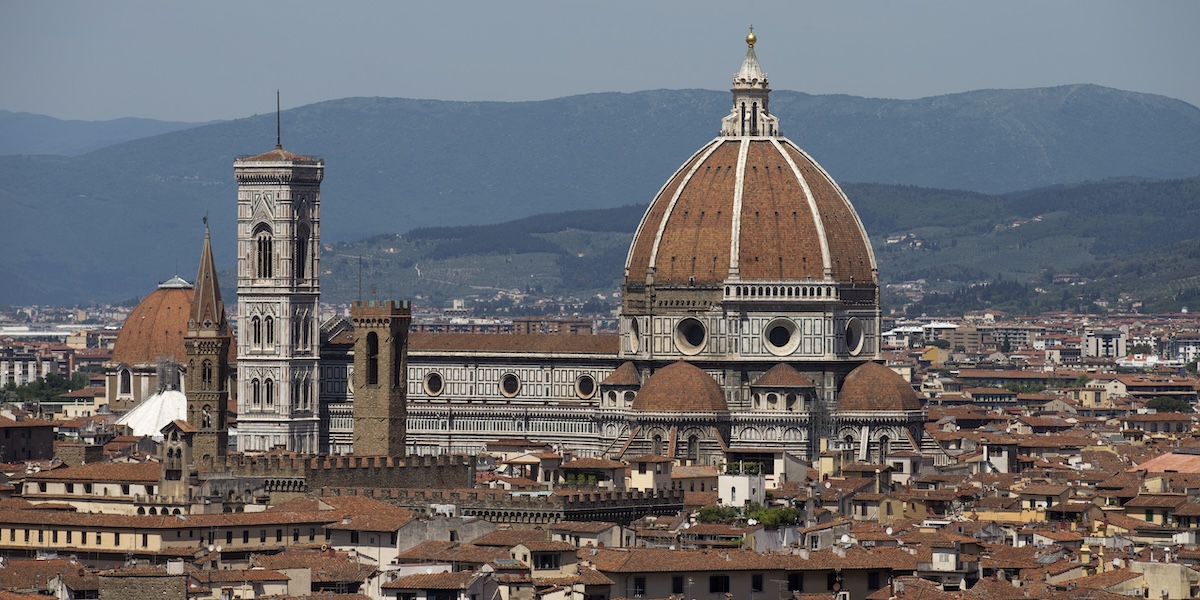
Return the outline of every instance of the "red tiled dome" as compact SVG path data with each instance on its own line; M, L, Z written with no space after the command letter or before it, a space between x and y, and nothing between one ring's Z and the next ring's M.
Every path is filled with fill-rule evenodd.
M193 291L192 286L181 279L176 278L163 284L139 303L123 324L113 348L112 357L113 362L128 364L153 363L161 357L170 357L180 363L186 362L186 350L184 344L190 314Z
M871 362L866 362L853 370L846 376L839 395L838 410L843 411L901 411L920 410L922 406L921 400L910 384L898 374L882 364Z
M135 307L122 326L112 351L112 361L130 365L156 363L161 357L169 357L181 364L186 363L187 355L185 343L192 306L194 287L178 276L162 284ZM226 358L232 363L237 355L236 342L231 338ZM228 335L228 325L223 325L223 331Z
M773 367L752 383L752 387L767 388L814 388L815 384L807 377L797 371L790 365L786 363L779 363Z
M826 268L835 282L875 283L876 264L864 229L850 202L830 176L800 148L786 138L720 137L707 144L679 169L658 194L644 215L626 260L626 283L643 283L652 269L655 285L685 283L698 284L723 282L735 271L742 280L825 280Z
M657 371L646 380L632 403L632 410L660 412L723 412L728 410L723 391L717 382L709 375L697 367L685 361L677 361Z

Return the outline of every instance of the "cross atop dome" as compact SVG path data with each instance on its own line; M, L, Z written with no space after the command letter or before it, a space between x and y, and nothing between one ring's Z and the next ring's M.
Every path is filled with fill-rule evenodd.
M757 40L751 24L749 33L746 37L747 51L742 66L735 75L732 88L733 102L732 112L722 120L721 136L775 137L779 135L778 118L770 114L768 109L769 89L767 74L763 71L758 61L754 48Z

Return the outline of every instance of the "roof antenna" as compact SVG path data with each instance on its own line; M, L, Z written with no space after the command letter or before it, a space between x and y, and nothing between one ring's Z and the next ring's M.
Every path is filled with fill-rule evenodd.
M282 149L281 142L280 99L280 92L277 88L277 140L276 149Z

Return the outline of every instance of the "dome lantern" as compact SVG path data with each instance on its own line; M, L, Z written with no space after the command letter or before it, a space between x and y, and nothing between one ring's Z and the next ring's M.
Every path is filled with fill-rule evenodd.
M763 137L774 137L779 135L779 126L778 117L770 114L768 104L770 92L767 75L760 67L754 48L757 38L751 25L750 32L746 37L747 49L745 58L741 67L734 77L732 90L733 102L731 113L722 119L721 135L728 137L740 136Z

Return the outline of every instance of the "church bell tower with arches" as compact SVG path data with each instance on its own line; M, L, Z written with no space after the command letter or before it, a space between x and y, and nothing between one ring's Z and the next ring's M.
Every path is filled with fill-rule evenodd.
M317 453L319 446L318 395L319 320L319 227L320 187L324 170L323 160L286 151L278 142L274 149L260 155L235 159L234 167L238 190L238 451L252 453L280 449L302 453Z

